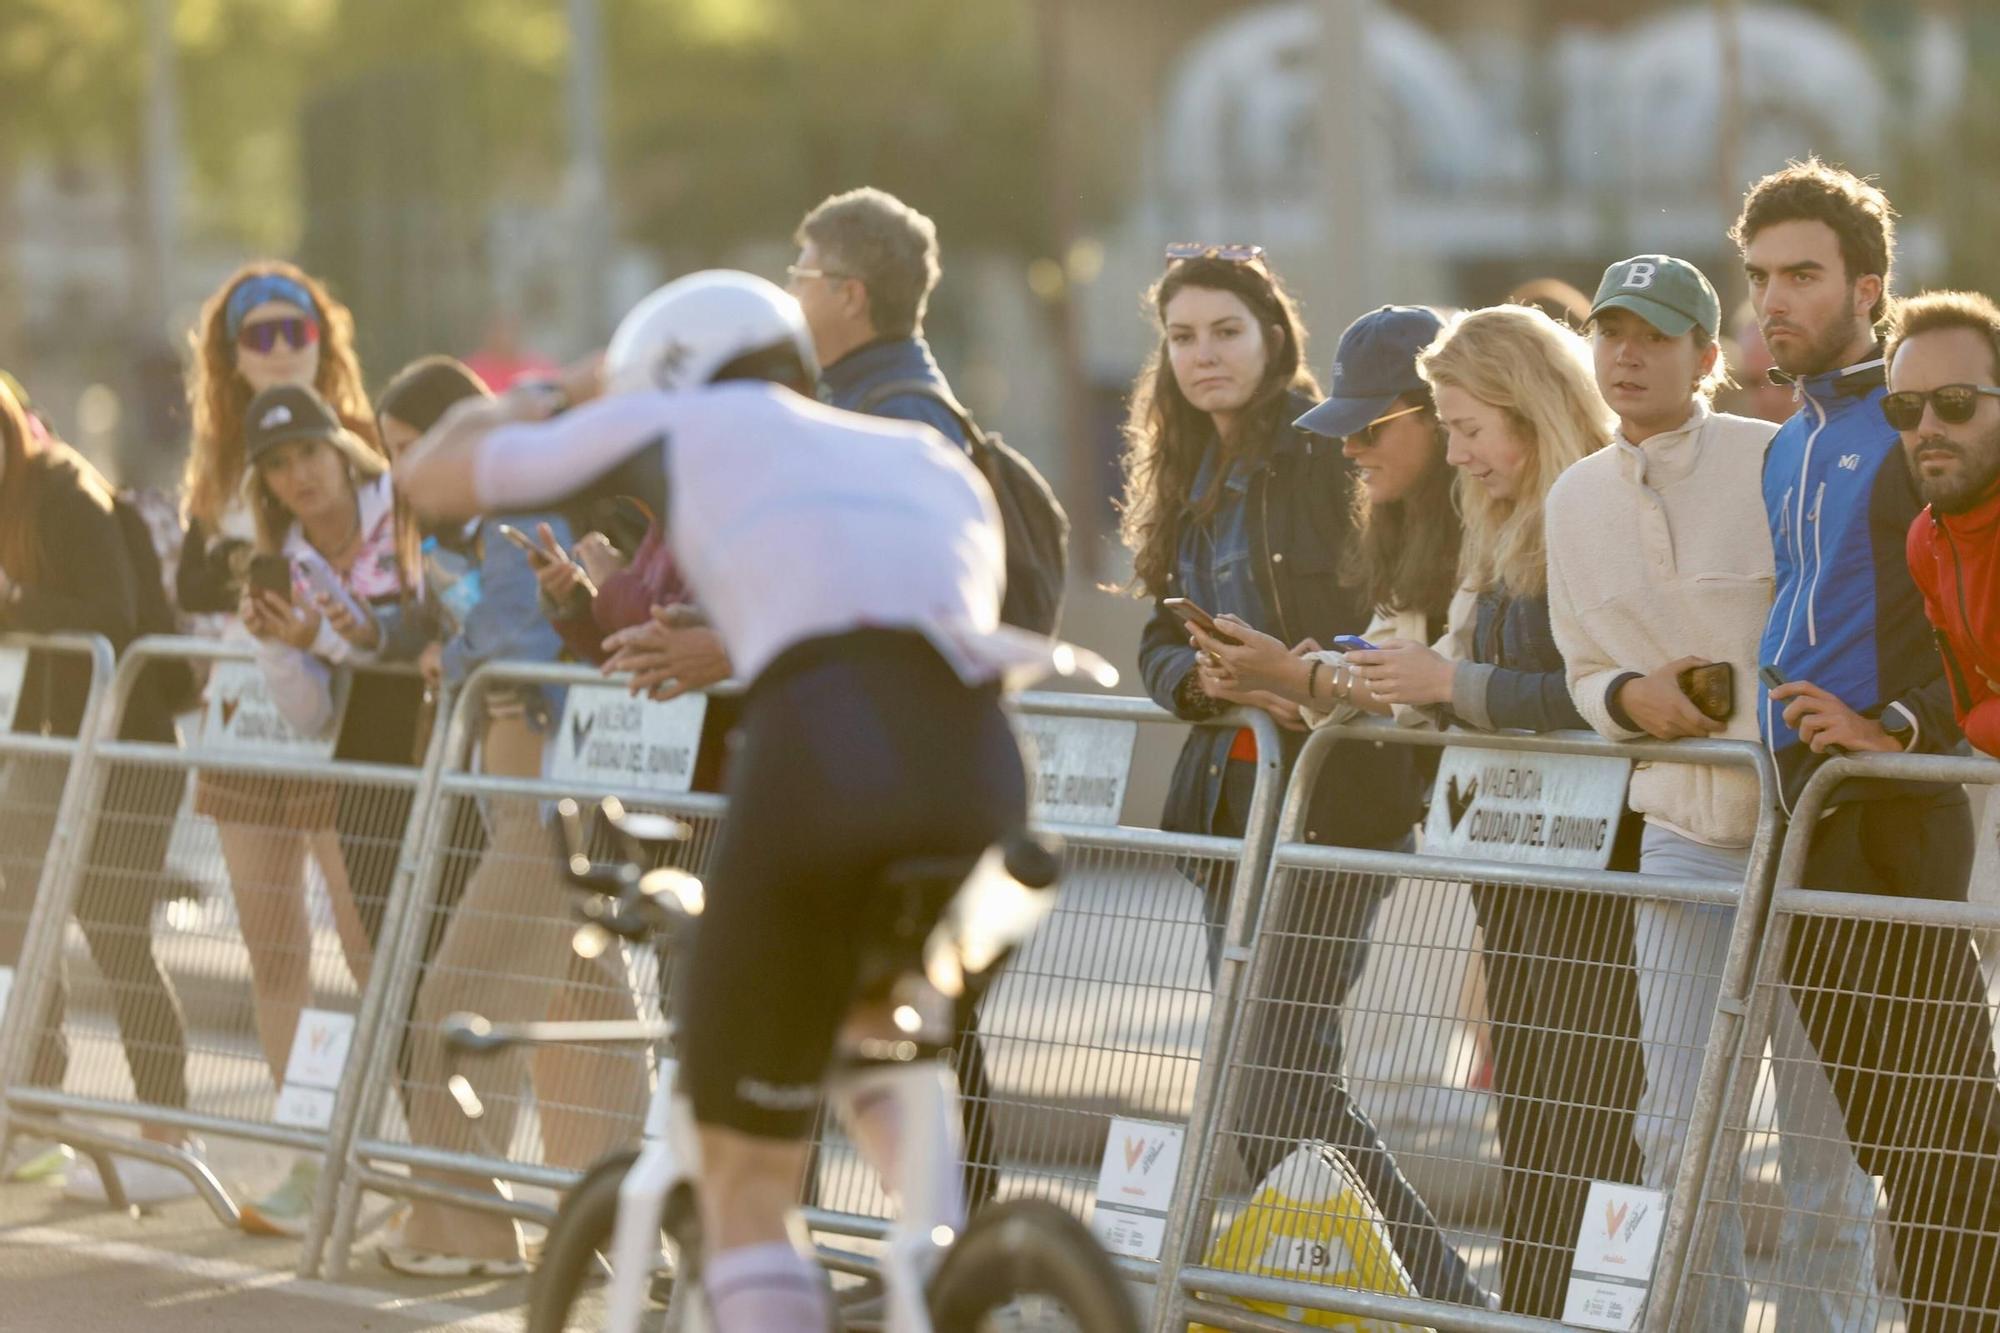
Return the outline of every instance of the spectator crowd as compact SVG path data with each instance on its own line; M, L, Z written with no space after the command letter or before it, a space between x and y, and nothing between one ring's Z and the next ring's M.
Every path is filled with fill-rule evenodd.
M1172 774L1162 828L1239 838L1249 826L1259 751L1234 710L1268 713L1291 766L1312 729L1376 716L1392 727L1595 732L1612 741L1730 739L1767 747L1787 813L1830 755L2000 753L2000 305L1971 291L1891 296L1895 210L1874 185L1813 159L1758 180L1732 228L1751 302L1732 332L1711 278L1672 254L1615 261L1571 323L1529 303L1460 311L1386 305L1343 331L1323 383L1308 362L1307 329L1271 255L1252 243L1175 244L1147 298L1159 341L1129 396L1122 517L1134 592L1154 602L1137 653L1146 692L1192 727ZM436 695L488 661L590 661L661 700L729 678L729 648L704 621L652 514L636 503L425 527L394 490L389 465L463 399L504 390L448 356L422 358L368 397L348 309L292 263L254 262L207 300L191 339L192 437L181 496L167 510L116 490L0 387L0 630L101 633L115 645L176 627L245 644L292 729L333 740L336 759L419 764ZM1437 1300L1559 1319L1589 1181L1671 1187L1734 922L1730 907L1473 884L1504 1174L1499 1290L1483 1290L1346 1080L1342 1013L1394 875L1286 899L1268 984L1318 1029L1271 1035L1234 1112L1253 1179L1299 1138L1335 1145L1365 1183L1416 1291ZM1985 986L1973 937L1867 920L1807 918L1793 930L1771 1028L1788 1250L1812 1269L1781 1296L1783 1328L1873 1328L1874 1304L1854 1289L1887 1236L1910 1329L1960 1328L1964 1310L2000 1319L2000 1097ZM494 796L441 833L466 865L436 910L399 1067L414 1141L459 1147L437 1022L458 1009L515 1019L632 1017L626 978L573 950L535 801ZM249 960L259 1049L278 1083L312 990L306 884L315 867L357 986L376 957L412 794L201 771L191 808L214 825ZM989 468L999 454L953 395L922 333L940 256L931 221L880 190L833 196L802 220L788 285L809 324L830 406L921 422ZM90 847L74 916L109 986L140 1101L186 1108L186 1023L146 924L168 851L165 835ZM1975 841L1964 787L1871 779L1846 781L1811 834L1810 887L1935 901L1966 899ZM1680 879L1744 879L1761 811L1759 780L1746 768L1652 762L1635 768L1608 868ZM1415 851L1433 769L1420 748L1341 739L1307 805L1309 841L1383 852ZM492 1077L534 1082L550 1164L580 1168L635 1134L647 1071L636 1058L560 1052ZM410 1273L461 1277L523 1270L523 1236L500 1211L424 1200L399 1218L383 1259ZM482 774L541 777L560 692L533 686L488 697L476 738ZM1691 1328L1741 1327L1747 1306L1744 1232L1725 1218ZM157 667L125 719L125 738L170 742L201 685ZM273 1191L242 1209L246 1230L301 1235L320 1182L304 1157ZM111 786L105 809L164 831L179 814L184 784L149 768ZM16 730L74 732L82 695L39 653ZM994 1184L975 1017L963 1015L972 1197ZM724 699L709 710L696 785L720 790L733 711ZM127 1198L155 1202L187 1187L179 1173L133 1160L118 1165ZM36 1082L61 1081L61 986L37 1024ZM1730 414L1729 342L1770 373ZM12 861L0 921L24 918L38 875ZM11 843L46 842L15 795L0 795ZM1227 882L1197 881L1213 926L1227 909ZM101 1199L105 1183L77 1162L66 1188ZM351 674L362 663L410 663L406 673ZM463 1191L503 1187L436 1173ZM1010 550L1009 580L1036 572Z

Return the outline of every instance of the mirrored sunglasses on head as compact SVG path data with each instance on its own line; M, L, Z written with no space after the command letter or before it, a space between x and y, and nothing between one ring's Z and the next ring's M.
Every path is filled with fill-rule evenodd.
M1213 244L1190 242L1176 242L1167 244L1164 254L1167 261L1210 259L1236 263L1249 263L1262 260L1266 253L1261 245L1238 243Z
M293 350L299 350L319 340L320 332L317 322L309 318L295 316L257 321L243 325L238 334L237 341L242 348L264 354L272 352L281 338Z
M1975 414L1980 396L2000 397L2000 387L1984 386L1960 383L1946 385L1927 391L1904 391L1888 394L1879 402L1884 419L1899 432L1914 431L1920 427L1927 402L1942 422L1949 425L1964 425Z

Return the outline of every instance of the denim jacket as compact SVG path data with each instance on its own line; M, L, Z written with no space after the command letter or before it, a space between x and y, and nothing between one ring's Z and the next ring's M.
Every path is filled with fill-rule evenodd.
M1247 468L1242 524L1214 524L1209 542L1183 542L1161 598L1206 593L1221 599L1209 612L1233 613L1290 644L1308 636L1325 643L1338 634L1362 632L1373 616L1364 593L1341 583L1339 568L1353 538L1352 471L1337 442L1294 430L1288 424L1312 404L1302 396L1287 409L1266 457ZM1411 747L1346 740L1330 756L1310 807L1308 841L1370 849L1396 847L1409 833L1421 809L1421 769ZM1173 831L1234 834L1238 829L1217 827L1216 816L1236 727L1197 724L1180 752L1162 816L1162 827ZM1196 663L1182 622L1156 601L1154 614L1143 631L1138 666L1148 694L1164 708L1199 723L1180 706L1179 688ZM1304 742L1302 734L1281 732L1283 765L1287 774ZM1227 567L1242 561L1256 596L1234 602L1231 589L1246 587Z
M1515 597L1495 588L1477 593L1470 639L1462 643L1466 658L1455 665L1450 713L1457 722L1477 730L1522 730L1534 732L1589 728L1569 693L1564 662L1554 640L1546 596Z

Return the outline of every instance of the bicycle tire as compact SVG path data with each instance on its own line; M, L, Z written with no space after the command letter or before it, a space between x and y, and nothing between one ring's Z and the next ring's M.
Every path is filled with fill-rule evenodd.
M546 1239L543 1256L532 1281L525 1333L571 1333L570 1317L589 1279L595 1274L600 1255L609 1248L615 1224L620 1185L638 1157L635 1150L624 1150L601 1158L565 1196Z
M1125 1283L1094 1236L1071 1213L1044 1199L1016 1199L983 1208L949 1251L932 1284L929 1302L935 1333L972 1333L982 1318L1026 1295L1041 1295L1060 1301L1080 1333L1138 1333L1139 1325Z

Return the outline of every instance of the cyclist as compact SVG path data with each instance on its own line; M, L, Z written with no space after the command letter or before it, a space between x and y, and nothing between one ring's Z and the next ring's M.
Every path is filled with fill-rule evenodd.
M1051 641L1001 627L1002 531L993 499L971 463L926 426L841 412L812 400L817 370L800 305L772 283L721 270L684 277L649 296L619 326L601 372L457 407L397 464L397 480L417 510L441 519L632 494L664 518L668 542L749 688L729 784L730 803L684 996L681 1079L700 1132L706 1288L719 1331L827 1328L831 1301L793 1205L822 1081L868 945L866 903L884 866L907 857L976 854L1026 818L1021 754L998 704L1004 677L1050 666ZM887 1159L896 1131L861 1108L854 1136L893 1190Z

